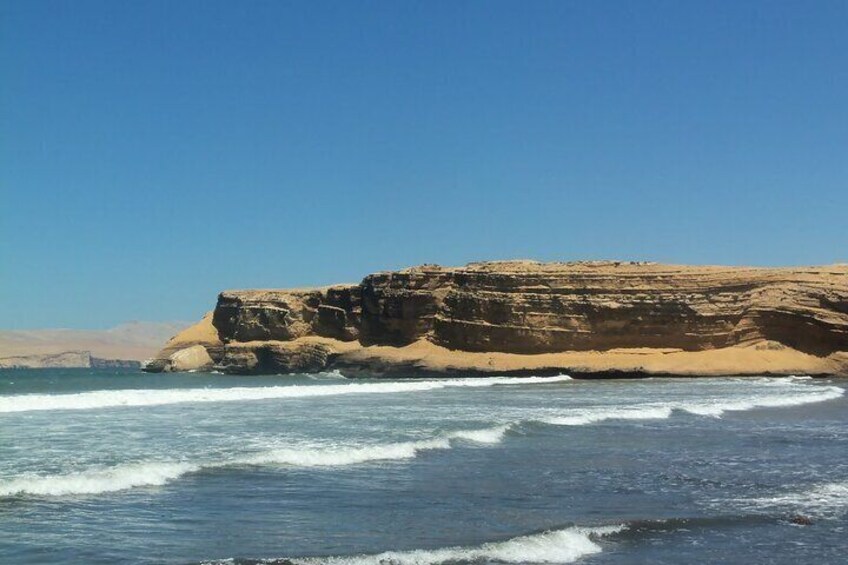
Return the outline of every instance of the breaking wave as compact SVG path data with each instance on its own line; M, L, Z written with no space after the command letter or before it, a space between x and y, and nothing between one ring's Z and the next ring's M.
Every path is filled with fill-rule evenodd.
M0 497L6 497L25 494L44 496L59 496L75 494L97 494L118 491L143 486L156 486L163 485L187 473L199 471L200 466L188 463L170 462L148 462L123 465L107 469L81 472L64 475L42 476L24 476L0 482Z
M684 401L626 406L581 408L558 415L540 418L539 422L552 425L577 426L592 424L610 420L638 420L669 419L675 411L681 411L696 415L718 417L722 416L725 412L744 411L760 408L796 406L821 402L838 398L844 395L845 390L835 386L814 386L793 384L782 394L766 394L762 396L752 396L736 399L715 399L693 402ZM775 386L786 385L788 381L774 381Z
M184 475L210 469L238 466L283 465L297 467L335 467L381 461L413 459L424 451L450 449L456 441L491 445L501 442L508 430L533 422L558 426L584 426L611 420L647 420L668 419L677 411L703 416L718 417L729 411L740 411L763 407L784 407L820 402L840 397L846 392L840 387L802 384L791 378L769 381L770 389L762 393L733 398L610 406L591 406L542 415L532 410L521 417L486 428L445 432L435 437L411 441L366 445L267 447L258 451L237 453L222 459L201 461L149 461L123 464L109 468L46 476L26 474L0 480L0 497L24 495L47 496L106 493L139 487L163 485ZM300 385L219 389L140 390L101 391L60 395L25 395L0 397L0 412L36 410L98 408L108 406L136 406L190 402L203 402L363 393L367 394L431 390L450 387L486 387L504 384L554 383L570 380L567 376L514 378L504 377L322 385ZM833 483L802 493L793 493L746 501L750 507L787 505L795 503L816 507L845 507L848 502L848 483Z
M792 394L767 395L756 397L733 400L722 399L707 402L685 403L680 405L679 409L698 415L719 417L726 412L751 410L755 408L788 407L821 402L838 398L845 394L845 390L835 386L822 386L794 385L791 390Z
M450 439L442 437L429 440L374 445L370 446L315 449L275 449L249 456L238 458L222 465L209 465L209 467L216 466L247 465L288 465L302 467L326 467L352 465L373 461L388 460L400 460L413 458L421 451L451 448Z
M448 436L452 439L462 439L478 443L493 444L499 443L511 426L511 424L505 424L490 428L477 430L465 430L452 433Z
M601 553L603 549L599 542L603 540L630 543L677 531L690 532L694 529L715 530L771 524L785 524L790 517L784 512L750 513L687 517L649 518L623 521L617 524L588 527L575 526L553 529L540 533L520 536L503 541L485 543L478 545L404 551L387 551L382 553L323 557L284 557L260 559L238 558L204 561L203 565L472 565L496 563L566 564L590 555ZM844 490L848 484L837 483L820 486L805 492L802 502L809 503L809 493L830 493L826 497L831 505L836 499L845 506Z
M168 389L133 389L93 391L73 394L33 394L0 396L0 413L54 410L82 410L117 407L155 406L182 403L205 403L330 396L349 394L385 394L428 391L447 388L471 388L503 385L556 383L571 380L567 375L551 377L493 377L393 382L316 385L293 385L258 387Z
M600 538L623 531L625 525L590 528L572 527L512 538L505 541L485 543L477 546L462 546L428 550L392 551L368 555L297 558L280 558L260 560L229 560L206 562L210 564L217 563L251 563L313 565L431 565L473 563L570 563L588 555L600 553L603 549L597 542Z
M637 420L666 419L671 416L673 409L669 406L655 406L650 405L645 406L614 408L588 409L580 409L566 415L547 418L539 420L543 423L554 425L579 426L602 422L608 420Z
M742 507L751 510L772 510L776 509L795 510L802 512L806 515L811 515L819 517L827 517L848 512L848 481L815 485L803 490L778 494L768 497L743 499L735 501Z
M7 480L0 480L0 498L23 495L54 496L95 494L111 492L146 486L160 486L186 475L204 470L243 466L339 467L377 461L401 460L415 458L421 451L451 449L453 440L459 439L486 444L498 443L502 439L507 426L488 429L456 431L436 438L413 441L361 446L310 447L302 448L274 448L251 454L237 455L224 460L200 462L180 462L168 461L125 464L106 469L98 469L69 474L44 476L26 475Z

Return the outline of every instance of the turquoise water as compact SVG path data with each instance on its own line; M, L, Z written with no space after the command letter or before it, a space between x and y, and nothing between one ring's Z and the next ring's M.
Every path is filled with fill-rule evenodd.
M0 375L0 563L197 563L218 561L320 563L657 563L706 562L841 563L848 552L848 407L843 382L801 378L681 379L629 381L576 381L566 377L423 380L348 380L337 374L253 377L196 374L152 375L129 371L81 370L3 371ZM807 516L813 525L792 524L797 515Z

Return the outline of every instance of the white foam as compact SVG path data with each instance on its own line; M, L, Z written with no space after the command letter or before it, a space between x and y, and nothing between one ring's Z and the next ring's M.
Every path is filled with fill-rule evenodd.
M155 486L162 485L185 474L199 470L200 466L187 463L171 462L148 462L144 463L122 465L107 469L94 470L64 475L42 476L24 476L5 481L0 481L0 497L5 497L26 494L45 496L60 496L74 494L94 494L118 491L143 486Z
M679 404L678 408L687 412L698 415L720 417L723 413L733 411L746 411L757 408L782 407L798 406L806 404L821 402L838 398L844 395L845 390L839 387L833 386L792 385L784 394L776 395L752 396L747 398L731 400L720 399L704 402Z
M238 458L231 461L227 465L289 465L303 467L345 466L373 461L388 460L400 460L414 458L420 451L451 448L449 438L436 438L431 440L425 440L414 442L404 442L356 447L337 447L321 449L275 449L253 455Z
M540 422L553 425L574 426L588 425L610 420L639 420L668 419L676 409L697 415L719 417L726 412L737 411L746 411L759 408L796 406L830 400L843 396L846 390L835 386L813 386L793 382L795 378L770 379L765 383L775 387L784 387L782 394L746 395L739 398L715 399L693 402L682 401L659 404L647 404L618 407L601 407L579 408L562 415L540 418Z
M345 380L348 378L338 370L336 369L326 372L320 372L312 376L328 379L341 380Z
M746 499L739 501L743 507L755 509L768 509L790 507L806 515L820 516L824 517L832 515L845 513L848 508L848 482L836 482L817 485L801 491L784 493L769 497Z
M646 406L639 406L616 408L581 409L567 415L540 419L541 422L552 425L575 426L586 425L611 420L639 420L668 419L672 413L672 406L666 406L648 405Z
M131 407L164 405L182 403L205 403L330 396L349 394L385 394L428 391L456 387L489 387L498 385L539 384L565 382L571 378L563 375L556 377L497 377L369 383L357 383L318 385L296 385L261 387L202 388L180 389L137 389L103 390L72 394L33 394L0 396L0 413L53 410L82 410L115 407Z
M531 376L529 377L482 377L455 379L448 379L432 382L443 383L447 386L454 387L484 387L502 384L542 384L562 382L573 380L570 376L564 375L556 375L558 376L544 377Z
M96 469L64 475L37 476L28 475L0 481L0 497L21 495L58 496L77 494L95 494L111 492L146 486L161 486L184 475L202 470L238 466L255 466L282 465L298 467L338 467L379 461L413 459L422 451L450 449L452 440L461 439L490 444L499 442L507 428L503 425L503 430L496 428L477 430L462 430L439 437L414 441L358 446L346 446L286 448L267 449L254 454L236 455L227 459L195 462L148 462L119 465L108 469Z
M369 555L290 559L294 563L305 565L435 565L460 562L539 563L570 563L588 555L600 553L602 549L596 539L623 530L624 526L612 527L588 528L574 527L514 538L500 542L485 543L479 546L453 547L429 550L391 551Z
M510 423L489 428L477 430L465 430L451 433L449 437L453 439L462 439L478 443L491 444L495 444L500 442L510 427Z

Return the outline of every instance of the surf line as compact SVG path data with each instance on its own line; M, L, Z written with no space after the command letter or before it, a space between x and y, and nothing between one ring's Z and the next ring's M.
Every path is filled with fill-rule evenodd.
M94 469L62 475L24 475L0 481L0 498L19 496L46 496L91 495L125 490L138 487L162 486L187 474L218 468L256 466L279 466L319 468L326 467L339 467L374 462L413 459L425 451L451 449L457 440L483 444L493 444L501 442L508 426L496 426L489 428L454 431L428 439L381 444L320 448L305 446L267 449L259 452L235 455L229 458L213 461L149 461L123 464L103 469Z
M459 546L428 550L391 551L375 554L323 557L262 559L266 563L291 563L299 565L377 565L389 563L396 565L434 565L465 562L536 563L571 563L585 556L602 552L598 540L625 530L625 525L586 528L577 526L515 537L504 541L489 542L474 546ZM204 561L204 565L233 563L232 559L215 561Z
M135 389L105 390L68 394L28 394L0 396L0 413L58 410L86 410L102 408L152 406L187 403L229 402L331 396L350 394L383 394L421 392L450 388L479 388L503 385L516 385L560 383L573 380L566 375L551 377L493 377L373 383L359 383L316 385L291 385L263 387L200 388L178 389Z

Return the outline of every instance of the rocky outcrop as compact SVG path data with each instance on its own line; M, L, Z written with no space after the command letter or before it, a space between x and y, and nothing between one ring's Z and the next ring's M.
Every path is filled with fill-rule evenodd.
M224 345L219 336L219 331L213 324L213 312L208 312L199 322L181 331L171 338L154 358L146 360L141 366L147 372L196 371L211 370L216 362L220 361L224 355Z
M170 365L170 370L175 372L211 370L214 366L214 362L207 350L203 345L198 344L192 346L186 347L171 354L168 358Z
M370 275L359 284L312 289L227 291L220 294L214 314L199 324L205 329L192 340L177 335L147 370L179 370L169 359L174 352L189 345L202 345L218 368L232 373L317 371L337 367L349 372L376 372L408 375L459 372L480 373L551 370L590 374L658 374L846 373L848 350L848 265L796 268L691 267L629 262L544 263L519 261L470 264L456 269L430 265Z
M338 355L338 350L331 344L305 338L289 342L258 342L238 343L227 346L219 367L224 372L240 374L265 373L319 372L327 369Z
M361 291L359 285L349 285L303 290L266 290L226 291L220 294L212 321L223 340L244 342L265 340L287 341L311 335L319 335L349 341L358 338L361 319Z

